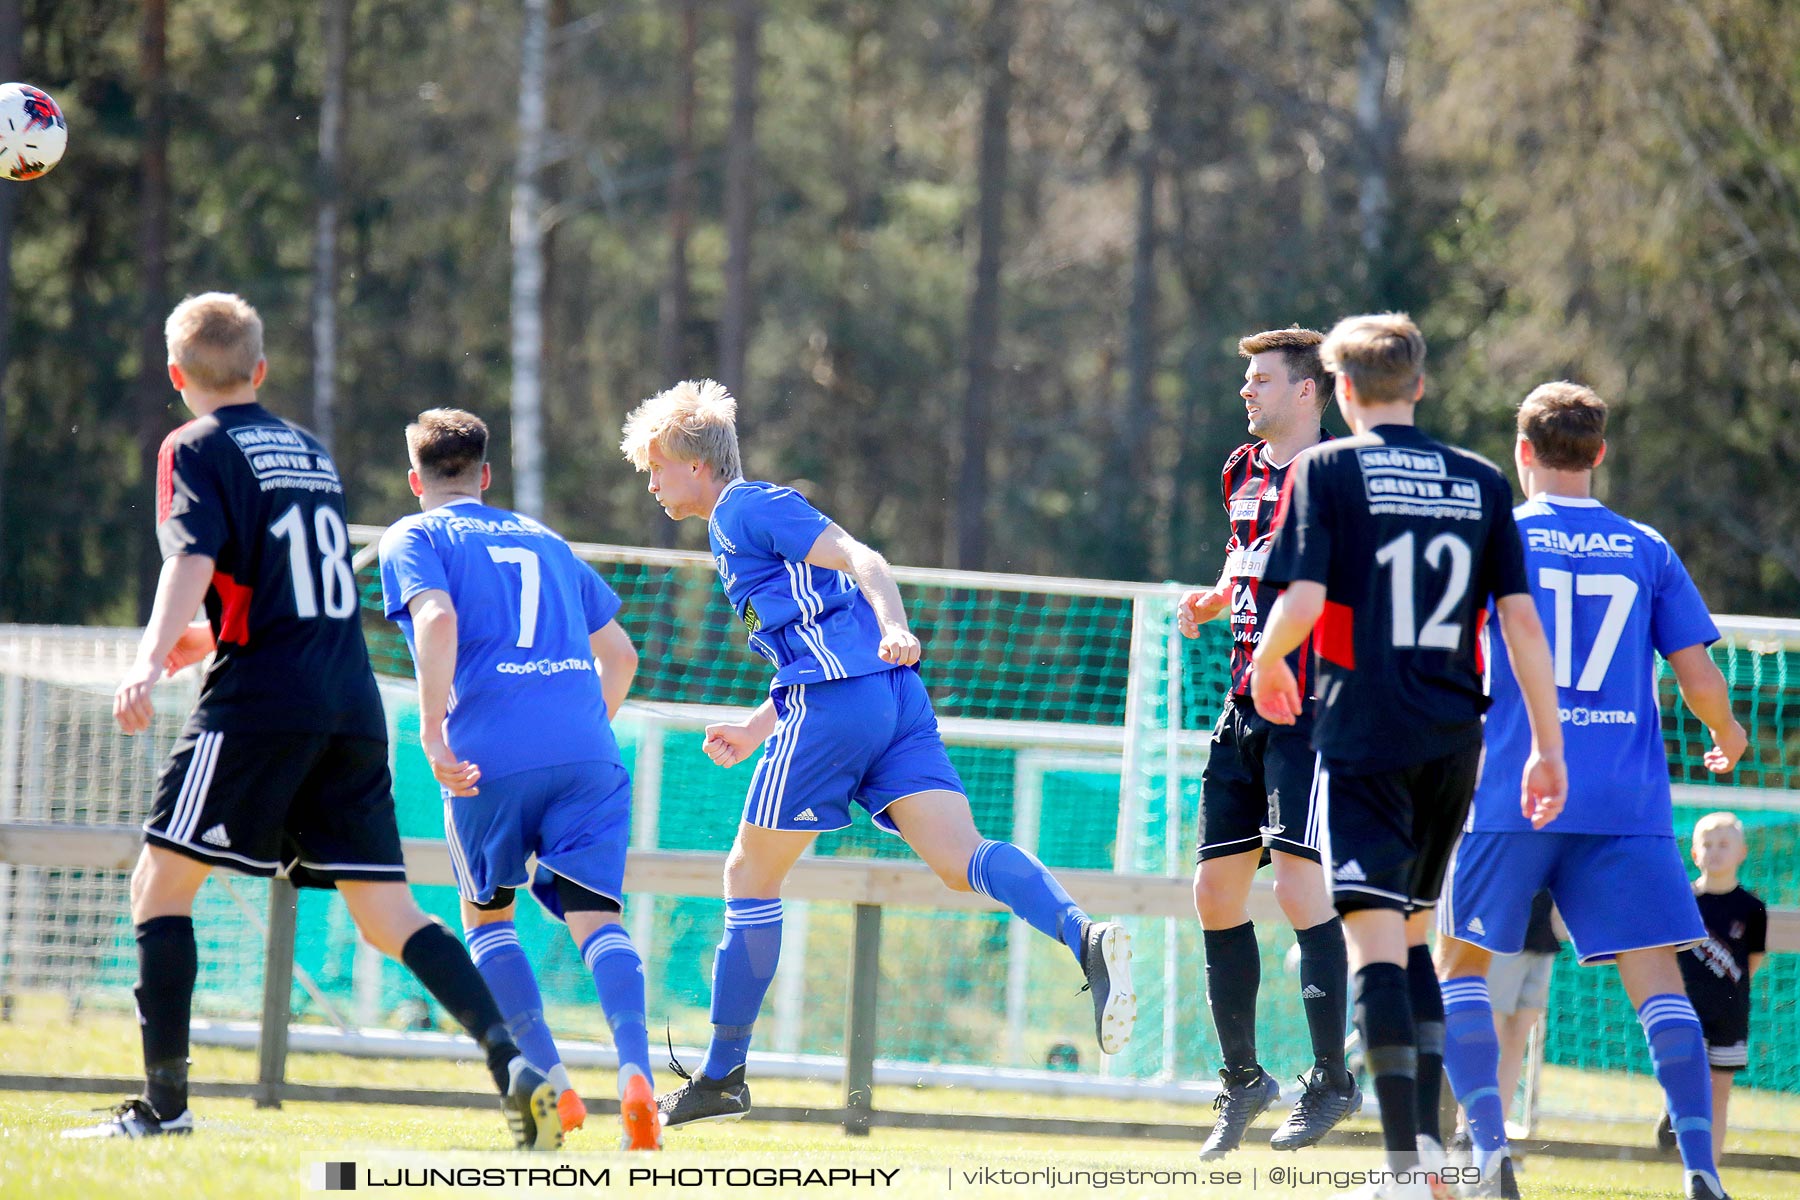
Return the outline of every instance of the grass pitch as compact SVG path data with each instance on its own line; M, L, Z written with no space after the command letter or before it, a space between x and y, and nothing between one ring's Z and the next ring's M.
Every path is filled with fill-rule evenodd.
M129 1144L67 1141L60 1131L93 1120L120 1095L0 1091L0 1196L42 1198L315 1196L326 1162L355 1162L361 1192L381 1186L383 1195L813 1196L958 1197L1042 1196L1323 1197L1349 1180L1329 1175L1377 1166L1373 1151L1331 1149L1290 1156L1251 1149L1221 1164L1199 1164L1193 1147L1160 1140L1121 1145L1116 1139L881 1129L866 1138L849 1138L833 1127L742 1122L674 1131L661 1157L618 1153L616 1120L595 1113L559 1157L512 1153L498 1110L290 1102L281 1110L259 1110L248 1100L197 1098L199 1129L194 1136ZM136 1031L128 1015L90 1014L71 1024L59 1003L34 1001L0 1027L0 1073L133 1075L138 1069ZM975 1093L954 1089L884 1089L876 1097L878 1107L1204 1124L1211 1111L1185 1106ZM1681 1185L1678 1164L1592 1161L1535 1156L1525 1161L1519 1178L1526 1197L1675 1197ZM474 1062L396 1062L300 1054L290 1058L290 1080L469 1091L484 1085L484 1074ZM1655 1085L1640 1078L1558 1072L1547 1090L1563 1109L1589 1102L1610 1111L1655 1114ZM1800 1128L1800 1099L1748 1093L1733 1103L1733 1116L1774 1131ZM1800 1194L1800 1175L1728 1170L1725 1181L1737 1200L1768 1200ZM756 1099L766 1105L835 1107L836 1090L825 1084L754 1080ZM195 1047L196 1079L249 1081L256 1067L249 1052ZM1550 1122L1544 1136L1643 1145L1649 1124L1636 1121L1616 1128ZM1793 1153L1791 1133L1746 1134L1733 1148ZM577 1073L586 1092L604 1096L612 1082L593 1071ZM518 1170L554 1167L562 1174L535 1182ZM666 1174L633 1180L633 1168ZM453 1183L405 1187L429 1177Z

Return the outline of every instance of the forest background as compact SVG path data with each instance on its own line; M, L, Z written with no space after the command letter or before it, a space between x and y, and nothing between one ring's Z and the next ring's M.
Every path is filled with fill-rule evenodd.
M268 406L326 436L346 479L353 520L384 524L411 510L400 429L423 407L467 406L495 426L496 500L538 511L571 539L700 546L702 530L669 525L616 449L623 414L675 378L715 375L739 393L749 473L795 483L847 527L903 563L1135 579L1213 580L1227 534L1217 472L1244 432L1238 336L1368 310L1410 310L1431 340L1425 427L1510 464L1511 410L1534 383L1564 377L1590 383L1614 405L1601 497L1670 537L1716 610L1793 616L1800 603L1800 6L1780 0L1299 0L1266 4L1084 0L0 0L0 76L47 87L69 115L68 158L45 179L0 188L0 620L73 623L139 621L157 564L151 499L156 445L187 416L164 376L161 318L182 295L220 287L247 295L268 322Z

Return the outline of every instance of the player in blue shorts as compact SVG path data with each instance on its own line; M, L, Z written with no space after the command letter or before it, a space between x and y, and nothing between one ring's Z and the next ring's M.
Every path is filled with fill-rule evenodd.
M964 789L941 740L931 702L916 670L921 644L910 631L891 569L880 555L856 541L791 489L742 478L732 396L713 381L688 381L643 402L628 418L621 447L671 519L706 518L713 556L728 598L747 631L750 647L776 667L770 698L743 722L710 725L704 743L707 754L723 767L743 761L765 742L724 877L727 911L713 975L711 1043L700 1074L660 1101L666 1125L740 1117L750 1109L743 1068L755 1020L778 963L782 923L781 882L817 834L848 827L852 802L865 809L880 828L902 836L952 890L982 892L1070 949L1093 992L1097 1033L1103 1053L1118 1053L1129 1037L1137 1010L1129 975L1129 938L1123 926L1091 921L1038 860L1014 845L983 839L975 828Z
M1684 1165L1688 1197L1705 1200L1723 1197L1712 1150L1710 1082L1701 1026L1684 988L1676 951L1706 936L1673 831L1670 789L1653 669L1656 653L1667 659L1689 708L1705 723L1715 741L1704 762L1715 774L1729 773L1746 748L1746 734L1731 712L1726 684L1707 651L1719 632L1678 556L1657 532L1613 513L1590 496L1592 471L1604 460L1606 404L1587 387L1559 381L1535 388L1519 408L1515 463L1528 500L1515 510L1531 589L1551 642L1569 769L1567 806L1551 826L1536 831L1521 813L1516 784L1529 742L1518 687L1498 646L1489 657L1493 702L1485 726L1486 759L1466 831L1454 855L1439 912L1439 966L1447 1028L1445 1064L1468 1121L1489 1194L1515 1195L1496 1080L1497 1047L1486 979L1490 956L1521 950L1535 892L1548 887L1583 964L1614 962L1642 1023L1657 1077L1665 1090Z
M424 511L392 525L379 549L385 612L402 626L415 660L421 701L421 741L445 797L445 825L469 949L526 1057L552 1081L565 1132L586 1118L543 1017L541 995L512 923L515 889L528 886L550 914L566 923L592 976L617 1046L624 1149L655 1150L661 1145L648 1052L642 960L620 921L626 851L630 830L630 783L608 720L628 692L638 655L616 620L620 600L556 533L537 521L481 502L492 475L485 459L488 431L481 419L457 409L432 409L407 428L411 486ZM538 862L535 879L527 876L527 855Z

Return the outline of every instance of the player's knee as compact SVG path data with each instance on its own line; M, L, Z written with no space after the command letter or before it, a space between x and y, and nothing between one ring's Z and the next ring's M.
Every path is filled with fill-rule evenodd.
M743 899L770 899L778 897L782 877L773 873L739 848L735 848L727 859L723 879L726 898Z
M1437 972L1440 979L1446 980L1474 975L1486 975L1490 956L1485 950L1470 943L1452 937L1440 937L1436 957Z
M140 854L130 878L130 903L133 922L138 925L154 917L187 914L191 909L192 897L206 873L184 859L171 863L147 846Z
M960 866L953 862L937 861L929 864L942 883L950 890L957 892L972 892L973 889L968 879L968 866L966 858Z
M1234 927L1249 919L1246 904L1247 897L1233 887L1223 885L1202 868L1196 872L1193 889L1195 910L1203 926L1214 929Z
M1276 899L1284 914L1295 928L1306 928L1330 918L1332 914L1330 902L1325 889L1323 875L1314 863L1310 872L1299 869L1277 869L1273 886Z
M406 885L394 883L367 883L343 881L338 885L359 931L368 943L389 958L399 959L406 943L413 935L432 921L419 907Z

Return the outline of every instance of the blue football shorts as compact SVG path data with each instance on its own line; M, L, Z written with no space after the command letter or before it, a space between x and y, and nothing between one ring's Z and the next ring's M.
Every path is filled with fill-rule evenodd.
M498 888L527 886L553 917L564 917L551 872L622 905L624 868L631 827L631 786L628 772L617 762L591 761L512 773L495 780L481 779L476 796L452 797L445 793L446 835L459 895L476 903L490 902ZM528 856L536 854L539 871L528 875Z
M879 828L898 832L883 810L897 799L935 789L965 794L964 784L949 760L927 692L915 669L897 668L873 674L826 682L776 687L772 693L778 720L751 780L742 820L749 824L770 829L823 832L849 827L851 802L867 810Z
M1547 830L1526 832L1466 832L1455 849L1438 910L1439 931L1499 954L1517 953L1523 948L1533 895L1547 886L1583 965L1611 962L1620 952L1666 946L1679 949L1706 937L1676 838L1671 836L1562 833Z

